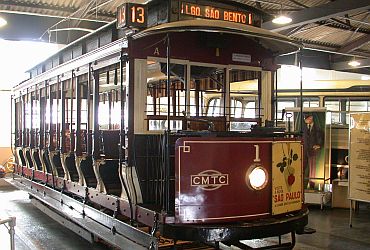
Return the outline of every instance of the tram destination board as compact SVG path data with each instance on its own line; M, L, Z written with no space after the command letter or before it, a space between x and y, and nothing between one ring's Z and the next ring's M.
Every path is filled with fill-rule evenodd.
M229 22L233 22L243 24L252 25L253 21L253 17L252 13L244 11L226 9L214 6L196 4L198 3L181 2L181 12L180 10L181 15L191 16L196 18L200 18L217 20L221 20Z
M125 27L134 28L146 28L147 24L147 9L146 5L131 3L124 3L117 8L117 20L116 24L117 28L127 28Z

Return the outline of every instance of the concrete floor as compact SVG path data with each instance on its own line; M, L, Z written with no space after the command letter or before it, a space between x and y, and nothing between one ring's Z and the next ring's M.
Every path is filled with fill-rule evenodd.
M18 190L0 180L0 219L9 216L16 216L17 224L15 229L16 235L16 249L23 250L27 250L76 249L107 249L107 247L97 244L91 244L45 215L31 204L27 193ZM353 228L349 228L349 210L343 209L334 209L326 208L322 211L317 207L310 208L309 226L317 230L316 234L308 235L301 235L297 236L296 250L311 249L370 249L370 204L361 204L359 212L354 215ZM6 228L0 224L0 250L10 249L9 244L9 235ZM289 238L283 236L283 240Z

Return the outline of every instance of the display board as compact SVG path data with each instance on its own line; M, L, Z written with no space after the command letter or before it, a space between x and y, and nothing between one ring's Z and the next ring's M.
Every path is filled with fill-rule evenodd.
M272 146L272 198L272 213L273 215L285 213L301 209L303 199L302 188L302 151L303 151L301 142L274 142Z
M354 200L370 202L370 113L359 113L355 114L351 114L350 136L349 151L349 199Z

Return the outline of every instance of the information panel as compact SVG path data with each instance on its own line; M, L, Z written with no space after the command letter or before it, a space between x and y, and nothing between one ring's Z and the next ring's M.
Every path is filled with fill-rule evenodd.
M221 8L214 6L209 6L197 4L198 3L181 2L181 12L180 10L181 15L185 15L192 16L198 18L210 19L217 20L221 20L225 21L251 25L253 22L252 18L252 13L247 12L243 11L230 10Z
M370 202L370 113L362 113L358 114L351 114L350 138L349 161L349 199L354 200Z
M302 146L300 142L275 142L272 146L272 213L273 215L285 213L301 209L302 205Z

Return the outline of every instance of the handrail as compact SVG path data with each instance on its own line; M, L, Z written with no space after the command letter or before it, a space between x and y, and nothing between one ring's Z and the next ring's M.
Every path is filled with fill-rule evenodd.
M16 217L9 217L5 219L0 219L0 225L8 223L9 226L8 231L10 235L10 249L13 250L15 249L15 239L14 241L15 232L14 228L16 224Z

